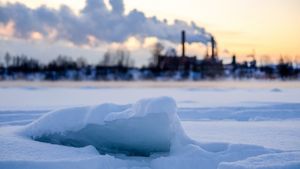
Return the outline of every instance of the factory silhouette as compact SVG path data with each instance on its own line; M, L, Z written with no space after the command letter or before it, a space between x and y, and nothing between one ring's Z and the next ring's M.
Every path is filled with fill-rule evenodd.
M195 56L186 56L186 51L185 47L186 39L186 35L185 31L181 31L181 37L182 55L177 57L176 52L168 52L171 54L167 54L163 55L159 54L157 57L157 62L154 63L155 67L158 71L167 72L176 72L178 71L183 73L182 76L185 76L189 74L189 72L201 72L203 77L201 78L211 78L222 77L223 67L222 61L218 59L217 54L217 44L213 36L211 36L211 56L208 55L208 51L205 58L201 60L197 59L197 57Z
M176 50L172 49L162 54L163 46L159 43L155 44L152 53L153 56L149 66L140 68L134 67L134 63L128 51L121 49L114 51L109 51L105 53L100 63L93 65L87 63L83 57L73 61L72 57L63 56L59 56L47 64L41 64L37 59L29 58L25 55L17 56L12 56L7 52L4 57L5 63L0 63L0 80L85 80L200 80L223 79L282 79L286 80L291 79L300 79L299 72L299 67L295 66L290 62L285 62L282 58L278 64L259 65L258 67L254 54L251 61L240 63L236 62L236 55L232 56L232 60L230 64L224 64L218 56L217 42L213 36L210 37L210 43L207 47L207 54L202 60L194 56L186 56L186 31L181 31L181 56L178 56Z

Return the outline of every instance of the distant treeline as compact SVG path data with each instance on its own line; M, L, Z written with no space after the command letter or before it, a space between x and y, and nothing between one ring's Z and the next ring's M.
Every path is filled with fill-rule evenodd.
M128 51L119 49L121 50L109 51L104 54L103 59L96 64L90 64L83 58L74 59L71 57L61 55L49 62L42 64L39 60L28 57L25 55L18 55L14 56L8 53L5 54L4 58L4 62L0 63L0 80L49 80L53 81L58 80L195 80L218 79L282 79L286 80L293 79L299 79L299 67L295 66L290 62L286 62L282 59L276 64L257 66L255 61L241 63L237 63L234 56L231 64L224 64L220 61L215 61L209 57L202 60L198 60L195 58L188 59L176 56L167 56L157 52L153 54L153 60L148 66L140 68L134 67L134 62ZM176 66L170 65L176 63ZM173 57L170 59L165 57ZM161 66L163 62L165 66Z

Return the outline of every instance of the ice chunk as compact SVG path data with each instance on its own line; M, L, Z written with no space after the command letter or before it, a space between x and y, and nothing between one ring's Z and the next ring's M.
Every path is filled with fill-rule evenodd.
M36 140L49 143L58 144L76 147L83 147L88 145L92 145L102 154L108 153L145 156L149 156L153 153L163 153L170 152L171 142L178 138L182 131L176 112L176 103L172 98L166 97L159 97L161 98L143 99L130 106L124 106L109 104L105 104L94 107L83 107L59 110L49 113L27 127L25 133Z

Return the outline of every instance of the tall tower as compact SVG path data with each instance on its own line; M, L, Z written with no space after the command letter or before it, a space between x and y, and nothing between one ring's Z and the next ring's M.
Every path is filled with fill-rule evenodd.
M216 42L213 36L211 36L211 51L212 49L211 54L211 58L214 59L216 58L216 53L215 52L216 46Z
M186 56L185 55L185 45L186 37L184 29L181 33L181 37L182 47L182 57Z

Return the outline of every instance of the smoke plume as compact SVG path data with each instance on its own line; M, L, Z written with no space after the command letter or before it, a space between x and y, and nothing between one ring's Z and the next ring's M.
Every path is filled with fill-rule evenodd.
M187 42L200 42L206 44L210 41L210 34L206 32L204 28L198 26L194 23L188 23L183 21L177 20L172 24L160 20L155 17L146 17L144 13L135 9L126 14L124 12L124 7L123 0L109 0L112 9L108 9L102 0L86 0L86 6L80 11L79 15L74 13L68 6L61 6L58 10L43 6L33 9L29 8L23 4L19 3L9 3L0 6L0 24L5 25L13 21L14 25L14 37L26 39L30 37L33 32L38 32L44 37L54 36L55 40L67 40L79 45L88 43L89 37L106 42L123 42L127 39L132 36L140 38L151 37L155 37L173 42L180 42L180 32L184 29L187 33Z

